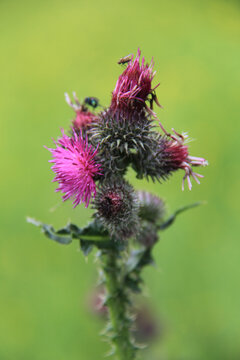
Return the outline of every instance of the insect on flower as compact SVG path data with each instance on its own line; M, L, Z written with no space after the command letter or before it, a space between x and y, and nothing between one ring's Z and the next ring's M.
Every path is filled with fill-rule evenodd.
M84 103L88 105L89 105L95 109L95 108L99 106L99 102L98 98L94 97L87 97L84 99Z
M137 56L133 61L133 55L129 55L119 60L118 64L124 64L129 62L127 66L123 72L119 77L116 84L115 88L112 93L112 99L110 107L110 111L114 112L119 111L127 113L123 116L129 116L129 112L130 112L134 109L139 111L147 108L146 102L159 84L152 88L152 81L154 77L155 73L153 70L153 66L154 64L152 59L151 64L145 63L145 58L140 59L141 53L138 48ZM155 96L153 101L157 101Z
M96 115L88 110L88 108L85 104L87 103L81 104L77 97L75 92L74 91L73 96L75 103L71 100L70 96L66 93L65 92L65 97L66 101L71 108L75 111L76 115L72 122L74 129L78 131L81 130L85 131L87 127L91 126L91 125L96 119ZM96 103L99 100L95 98L87 98L84 100L89 99L94 99Z
M149 100L150 106L150 110L153 110L153 104L154 102L158 105L156 106L159 106L161 109L162 107L157 98L157 96L154 90L150 95L151 97Z
M131 61L131 60L133 56L133 54L130 54L126 56L119 59L118 63L119 65L123 65Z

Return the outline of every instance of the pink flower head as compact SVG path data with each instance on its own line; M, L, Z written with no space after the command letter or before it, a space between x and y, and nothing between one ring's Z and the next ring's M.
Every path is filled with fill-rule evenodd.
M110 109L115 112L117 110L125 110L134 104L135 107L139 106L140 108L146 107L145 100L151 100L147 98L152 94L152 102L154 99L159 106L160 106L155 95L154 91L159 84L152 89L152 81L156 72L153 72L153 66L154 64L152 60L150 64L145 63L144 56L140 63L140 57L141 53L139 49L135 60L133 60L133 56L127 67L124 71L119 77L114 90L112 94L112 100L111 104Z
M80 203L84 202L88 208L91 197L95 197L96 193L96 185L93 178L97 175L101 175L100 169L100 165L96 163L95 158L98 149L94 150L88 143L87 139L83 139L82 134L77 135L77 134L73 128L73 137L71 138L64 134L62 129L62 137L57 142L53 141L56 145L56 149L47 148L52 154L54 159L49 161L50 162L55 164L51 168L56 175L53 181L59 182L59 186L56 190L66 194L62 196L64 201L72 197L74 206L75 207Z
M68 94L66 93L65 92L65 97L66 101L70 107L72 107L76 114L76 115L72 122L74 129L78 131L80 130L84 130L95 122L97 118L97 116L91 112L83 105L81 105L75 93L73 93L75 104L72 102Z
M166 141L164 151L166 157L167 167L171 168L172 171L180 169L184 169L185 173L182 184L182 190L184 190L184 183L186 178L187 180L189 191L192 188L191 177L196 181L196 183L200 184L199 178L203 178L204 176L200 174L194 172L192 168L194 166L204 166L208 165L208 161L203 158L195 157L189 155L188 150L188 146L184 144L188 138L188 134L178 134L173 128L174 135L167 133L163 126L159 123L160 127L164 132L166 136L170 138L170 139Z

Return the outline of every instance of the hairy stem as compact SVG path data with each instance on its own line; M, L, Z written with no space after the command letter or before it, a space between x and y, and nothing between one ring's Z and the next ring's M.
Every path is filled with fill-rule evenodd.
M107 298L107 304L109 311L109 315L111 326L113 331L112 342L115 346L117 356L119 360L131 360L135 359L135 348L131 341L130 328L130 321L127 316L127 309L128 301L124 287L123 283L122 283L119 269L117 263L117 256L118 254L116 250L113 250L106 252L102 255L103 263L103 268L105 275L106 280Z

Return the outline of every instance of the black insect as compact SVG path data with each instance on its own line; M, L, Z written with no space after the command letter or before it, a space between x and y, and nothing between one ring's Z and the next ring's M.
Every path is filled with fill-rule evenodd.
M120 59L119 58L118 64L123 65L131 61L133 55L131 54L130 54L126 56Z
M95 107L99 106L99 100L97 98L93 97L87 97L84 99L84 103L94 108L97 108Z
M149 99L150 107L151 110L153 110L153 105L154 101L159 107L162 107L157 98L157 96L155 92L153 92L149 95L151 95L151 99Z

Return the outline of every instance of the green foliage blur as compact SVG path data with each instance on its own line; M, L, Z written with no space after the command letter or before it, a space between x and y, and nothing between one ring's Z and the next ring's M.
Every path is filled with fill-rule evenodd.
M31 216L58 227L66 224L69 220L83 226L90 218L92 210L80 206L73 210L70 201L62 204L60 194L55 193L56 184L51 183L53 176L48 161L51 155L42 145L52 146L52 139L59 136L61 127L68 129L73 113L64 100L64 92L76 91L80 99L89 96L97 96L104 106L108 106L112 90L122 69L116 62L119 58L140 49L149 62L154 55L156 75L154 84L162 83L156 92L163 109L157 109L158 117L168 130L187 131L195 141L190 144L191 155L208 158L210 166L198 172L205 175L200 186L194 183L192 191L181 191L182 172L177 173L167 182L161 185L138 181L133 172L129 172L129 179L137 189L147 189L165 199L169 214L179 207L200 200L206 200L207 204L182 214L171 228L161 234L161 239L155 249L156 267L147 269L144 273L150 302L162 327L162 335L149 351L147 360L240 360L240 311L239 260L240 254L239 231L239 150L240 6L239 1L176 1L134 1L76 1L72 0L14 1L0 0L0 58L1 182L0 301L0 360L51 360L103 359L109 347L98 336L103 324L91 314L89 295L97 277L96 265L92 254L86 262L76 243L69 246L61 246L44 237L39 230L25 222L26 216Z

